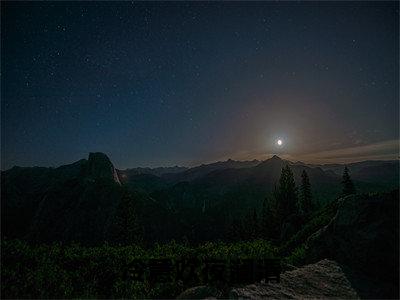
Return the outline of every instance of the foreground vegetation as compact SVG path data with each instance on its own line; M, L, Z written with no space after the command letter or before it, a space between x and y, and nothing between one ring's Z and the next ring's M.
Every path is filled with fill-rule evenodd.
M127 265L135 259L160 258L167 258L176 259L187 256L194 256L202 260L206 259L265 258L274 258L277 254L277 249L268 242L263 240L255 240L246 242L228 243L208 243L195 247L173 242L163 245L157 245L150 249L145 249L138 246L111 246L106 244L96 247L84 247L76 244L68 245L57 244L47 245L31 245L19 240L2 241L2 272L1 280L2 298L162 298L175 297L187 287L182 282L160 283L152 286L147 282L136 282L126 277Z

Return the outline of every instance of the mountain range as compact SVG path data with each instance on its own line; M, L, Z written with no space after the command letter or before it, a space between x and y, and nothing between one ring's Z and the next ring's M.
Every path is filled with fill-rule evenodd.
M136 208L148 241L160 241L183 237L196 240L208 240L219 239L226 235L226 224L237 218L241 218L253 209L259 211L265 198L270 199L275 186L279 179L282 167L289 164L294 174L295 181L299 185L303 169L308 173L315 202L328 203L340 195L343 165L311 165L298 162L294 163L274 156L264 161L238 161L230 160L188 168L181 167L159 168L140 168L117 170L107 156L102 153L90 153L88 158L56 168L32 167L14 167L1 173L2 219L2 235L9 238L17 237L37 241L81 241L89 244L109 240L118 214L118 207L128 193L137 203ZM399 170L399 161L367 161L347 165L359 192L376 192L398 188Z

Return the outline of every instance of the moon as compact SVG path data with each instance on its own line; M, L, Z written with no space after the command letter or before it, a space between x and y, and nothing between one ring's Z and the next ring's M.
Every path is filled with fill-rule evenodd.
M276 143L278 146L282 146L283 144L283 143L282 139L278 139L276 142Z

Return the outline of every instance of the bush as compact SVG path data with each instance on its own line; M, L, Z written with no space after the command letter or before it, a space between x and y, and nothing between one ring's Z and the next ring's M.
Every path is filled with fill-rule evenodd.
M258 240L234 243L207 243L194 248L173 241L163 245L157 245L151 249L146 249L136 246L111 246L107 244L95 247L84 247L76 244L66 245L59 244L45 245L31 245L19 240L8 240L2 241L1 288L2 298L165 298L174 297L187 288L182 283L175 280L170 283L158 284L151 286L146 282L136 282L128 279L125 272L127 265L135 259L162 258L177 259L183 257L194 256L200 259L221 258L225 259L236 258L270 258L275 257L277 251L270 243L264 240Z
M300 247L295 248L289 256L285 258L285 263L291 265L298 266L304 264L305 262L306 253L307 249L306 245L302 244L304 245L298 246Z

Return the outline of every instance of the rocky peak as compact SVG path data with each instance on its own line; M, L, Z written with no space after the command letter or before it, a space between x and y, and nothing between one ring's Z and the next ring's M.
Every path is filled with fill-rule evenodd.
M279 156L275 155L272 156L272 157L266 160L265 160L259 164L259 167L264 167L269 166L267 167L273 166L271 167L281 168L284 164L285 162Z
M116 171L112 163L106 154L99 152L95 152L93 153L89 153L88 159L85 172L87 176L94 178L108 178L112 179L119 184L121 184Z
M282 161L282 160L279 156L275 155L274 155L268 160L273 160L271 161L275 160Z

